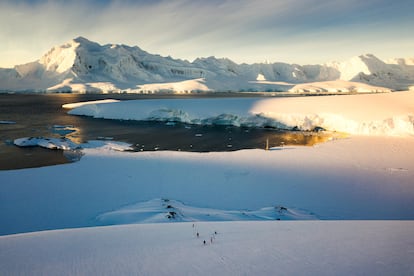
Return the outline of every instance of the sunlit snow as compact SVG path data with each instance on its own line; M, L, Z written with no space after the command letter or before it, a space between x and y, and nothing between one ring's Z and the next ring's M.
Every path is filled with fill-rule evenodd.
M414 85L414 67L409 59L394 60L389 64L370 54L356 56L347 61L312 65L302 65L279 62L272 63L238 64L226 58L209 57L196 59L192 62L148 53L137 47L110 44L100 45L83 37L78 37L59 46L55 46L36 61L21 64L9 69L0 69L0 91L62 92L127 93L155 93L159 92L180 93L207 91L221 92L226 91L240 92L251 91L264 91L268 92L291 91L295 93L322 92L340 93L347 92L372 92L398 90L407 90Z
M108 104L93 104L81 106L70 111L69 114L91 116L97 118L133 120L146 120L173 121L194 124L247 126L252 127L272 127L286 129L312 130L319 127L332 131L343 132L356 135L388 135L399 136L414 135L414 94L409 91L389 94L335 96L325 97L277 98L239 98L217 99L187 99L131 101L127 101Z

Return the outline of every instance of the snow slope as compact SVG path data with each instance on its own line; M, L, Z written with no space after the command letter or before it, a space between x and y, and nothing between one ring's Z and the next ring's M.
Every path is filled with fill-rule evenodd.
M383 86L399 90L407 90L412 85L413 81L414 66L408 62L406 64L404 59L402 62L390 61L390 64L386 63L378 58L371 54L367 54L355 57L354 57L347 61L343 62L332 62L327 64L327 65L337 69L340 73L340 79L350 81L360 82L377 86ZM405 59L408 61L411 59Z
M410 275L414 273L413 237L412 232L414 221L296 221L294 222L252 222L198 223L194 226L200 234L200 238L196 238L192 223L153 224L90 228L55 231L49 231L0 237L0 275L7 275ZM206 246L202 245L203 240L207 241ZM214 243L209 243L212 236Z
M147 53L138 47L132 47L125 45L100 45L85 38L78 37L60 46L55 46L38 60L27 64L17 65L11 69L0 69L0 91L38 91L61 92L128 92L132 93L163 92L227 91L286 91L298 84L342 80L354 82L344 86L355 86L355 82L364 83L363 90L373 91L394 90L407 90L414 85L414 66L410 63L410 59L391 61L390 65L371 55L362 55L345 62L333 62L321 65L306 65L288 64L279 62L275 63L237 64L226 58L219 59L214 57L199 58L191 62ZM332 87L339 91L344 91L342 82L341 87Z
M257 127L271 126L279 128L291 129L295 127L304 130L311 130L317 127L322 127L328 130L358 135L394 135L399 136L414 135L414 92L399 92L390 94L360 95L351 95L316 97L283 98L279 97L273 98L243 98L209 99L142 100L118 102L117 103L84 105L69 111L70 114L91 116L97 118L133 120L149 120L176 121L193 124L214 124Z

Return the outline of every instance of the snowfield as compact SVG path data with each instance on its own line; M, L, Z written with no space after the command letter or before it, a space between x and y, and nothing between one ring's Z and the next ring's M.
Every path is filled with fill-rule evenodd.
M366 95L351 95L316 97L284 98L280 97L272 98L249 98L205 99L144 100L128 101L112 103L83 105L71 110L68 114L91 116L97 118L132 120L148 120L175 121L193 124L212 124L257 127L272 127L289 129L296 128L303 130L311 130L317 127L321 127L330 131L344 132L355 135L388 135L399 136L414 135L414 93L410 92L393 93Z
M264 121L305 129L319 126L332 130L351 133L349 138L336 140L310 147L277 147L267 151L258 149L229 152L213 152L205 153L162 151L146 152L130 152L128 144L111 141L92 141L81 145L82 160L70 164L19 170L0 171L0 275L7 275L213 275L414 275L414 180L413 92L383 94L290 98L262 98L183 100L150 100L75 104L70 113L105 118L142 120L146 119L182 121L192 123L223 124L248 121L257 127ZM15 141L25 146L35 141L41 145L47 141L63 147L67 141L23 138Z
M236 222L196 223L194 229L191 223L157 224L148 224L49 231L0 237L0 275L7 275L412 275L414 271L413 234L414 222L410 221L288 221L283 222ZM196 238L196 230L201 235Z

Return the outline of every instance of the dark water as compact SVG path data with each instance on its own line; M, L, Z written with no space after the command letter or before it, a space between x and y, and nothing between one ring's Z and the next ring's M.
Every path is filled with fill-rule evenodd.
M163 123L95 119L79 116L68 115L66 110L60 107L66 103L113 98L114 99L127 100L134 99L195 97L196 96L172 95L136 95L116 94L112 95L92 94L0 94L0 121L4 122L0 124L0 170L43 166L70 162L63 151L38 148L20 148L13 145L13 140L22 137L60 137L65 136L78 143L99 139L111 139L115 141L123 141L133 144L137 151L160 150L174 150L203 152L212 151L229 151L256 148L265 148L267 139L270 146L291 145L311 145L327 140L326 136L309 133L280 131L272 129L258 129L221 126L201 126L180 124L170 125ZM75 131L71 133L61 134L56 126L72 126ZM196 97L211 97L211 95L199 95ZM3 121L11 121L16 123L9 124ZM230 95L221 95L221 97Z

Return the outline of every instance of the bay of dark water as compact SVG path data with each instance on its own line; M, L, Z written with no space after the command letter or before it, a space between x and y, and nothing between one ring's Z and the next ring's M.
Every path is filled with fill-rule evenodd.
M311 133L283 131L271 129L249 128L243 128L227 126L206 126L178 124L167 124L163 122L147 122L95 119L89 117L68 115L66 110L61 107L63 104L76 102L105 99L131 100L136 99L156 99L193 97L212 97L208 94L196 95L166 95L110 94L0 94L0 170L25 168L59 164L71 162L62 150L50 150L37 147L23 148L18 147L13 144L14 139L25 137L60 137L64 136L78 143L82 143L91 140L107 139L132 143L137 151L167 150L204 152L215 151L231 151L243 149L265 148L267 139L270 147L284 145L311 145L327 140L326 136ZM57 126L69 126L73 128L74 132L64 134L56 131ZM246 95L221 94L213 97L248 96Z

